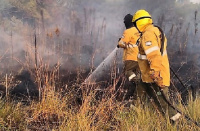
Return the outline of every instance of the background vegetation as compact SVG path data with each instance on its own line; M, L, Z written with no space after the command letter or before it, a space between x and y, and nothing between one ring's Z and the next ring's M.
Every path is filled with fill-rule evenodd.
M124 16L129 13L134 14L135 11L141 8L148 10L152 16L155 24L162 27L168 39L168 53L171 67L172 67L188 89L183 89L176 77L171 72L171 91L173 98L181 102L181 99L187 100L184 105L180 104L178 106L182 111L196 121L200 122L200 100L199 95L194 101L194 97L184 99L183 94L190 97L188 90L193 87L198 95L200 82L199 69L200 65L199 24L199 5L190 3L186 0L185 1L163 0L129 0L125 1L121 0L55 0L0 0L0 7L0 89L1 93L0 108L0 129L3 130L198 130L200 129L183 118L174 125L170 124L169 120L161 117L148 101L131 107L127 107L126 92L129 86L121 71L122 69L121 51L118 51L115 58L110 63L112 64L105 63L105 74L98 76L98 81L89 85L83 83L84 81L111 52L116 47L117 41L124 29L123 20Z

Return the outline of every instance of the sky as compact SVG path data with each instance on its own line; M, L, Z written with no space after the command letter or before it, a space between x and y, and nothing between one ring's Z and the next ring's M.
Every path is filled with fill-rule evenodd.
M200 0L190 0L191 2L196 3L200 3Z

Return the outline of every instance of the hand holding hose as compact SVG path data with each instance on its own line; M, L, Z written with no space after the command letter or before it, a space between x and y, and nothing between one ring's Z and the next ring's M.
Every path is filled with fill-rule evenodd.
M163 80L162 82L163 78L160 76L160 72L158 71L151 70L150 72L150 76L153 80L159 87L164 88L165 86L163 84Z
M117 48L120 48L119 44L117 44ZM121 39L120 37L118 40L118 43Z

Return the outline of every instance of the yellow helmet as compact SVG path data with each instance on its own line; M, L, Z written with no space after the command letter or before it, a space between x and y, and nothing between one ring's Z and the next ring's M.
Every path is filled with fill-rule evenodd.
M153 21L150 14L145 10L141 9L143 10L138 10L134 15L132 21L137 28L140 32L143 32L146 26L153 23Z

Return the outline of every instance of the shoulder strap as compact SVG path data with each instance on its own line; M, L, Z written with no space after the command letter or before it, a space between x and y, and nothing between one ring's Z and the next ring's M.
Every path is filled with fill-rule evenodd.
M165 40L165 36L163 31L159 26L153 25L158 28L161 34L161 47L160 50L162 56L163 53Z

